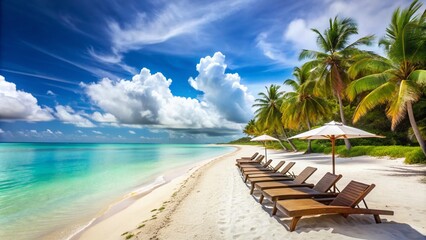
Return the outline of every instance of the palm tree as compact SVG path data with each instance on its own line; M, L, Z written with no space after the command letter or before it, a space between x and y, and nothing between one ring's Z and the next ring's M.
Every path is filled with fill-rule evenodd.
M285 130L281 122L282 114L280 110L282 102L282 97L285 92L279 91L280 86L271 84L268 89L266 86L266 93L262 92L258 94L261 97L255 100L257 103L252 106L257 107L257 109L255 112L256 116L256 120L265 128L271 131L276 135L280 132L283 134L286 140L290 145L294 151L298 151L294 145L288 138Z
M347 90L348 97L351 101L358 95L362 93L368 92L362 99L357 107L352 122L356 122L370 110L378 105L387 104L386 114L392 121L391 129L394 130L398 123L404 119L407 114L414 134L424 154L426 155L426 146L418 127L414 116L413 107L413 103L416 103L424 93L421 88L426 86L426 41L426 11L416 17L415 13L423 6L416 0L406 9L402 10L398 8L393 14L391 23L386 30L386 36L378 43L386 48L387 58L377 56L371 57L366 57L356 62L349 71L351 75L356 76L367 66L373 74L362 77L351 83Z
M317 29L312 29L317 35L317 44L321 51L305 50L307 49L302 50L299 57L300 60L307 59L313 59L306 63L313 70L312 72L318 79L318 83L317 90L324 90L323 94L332 95L337 98L339 106L341 120L343 124L346 124L343 108L343 104L342 99L344 91L349 81L347 74L347 70L350 64L350 58L363 52L356 48L361 45L370 45L373 39L373 35L366 36L359 39L352 43L348 44L350 37L358 33L357 24L350 18L341 19L336 16L335 18L329 20L329 26L322 35ZM345 141L346 146L349 150L351 146L348 140Z
M260 135L261 133L261 131L256 123L254 119L251 119L247 124L244 129L243 132L249 136L253 136Z
M284 100L281 107L282 117L282 121L285 127L292 129L300 128L305 123L308 129L311 130L311 124L316 122L328 114L330 108L327 101L314 93L315 81L309 80L310 70L306 65L304 65L300 68L295 66L293 74L296 80L288 79L283 83L292 87L294 91L285 93L284 96ZM312 153L311 140L308 140L308 147L306 153Z

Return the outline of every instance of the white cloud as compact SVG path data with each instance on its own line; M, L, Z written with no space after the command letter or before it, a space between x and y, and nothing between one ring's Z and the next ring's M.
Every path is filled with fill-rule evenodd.
M36 98L29 93L22 91L16 89L16 85L11 82L7 82L4 77L0 75L0 120L15 120L38 121L49 121L54 119L50 112L50 109L45 107L43 108L38 105Z
M118 79L118 76L110 72L95 66L91 66L87 64L81 64L83 63L77 61L71 60L65 58L60 55L53 53L27 42L25 42L25 44L32 48L49 56L69 64L78 68L86 71L90 73L95 76L102 77L103 77L107 76L111 78ZM72 83L75 84L75 82Z
M36 134L38 133L37 130L30 130L31 133Z
M5 131L4 130L0 128L0 134L5 133Z
M94 47L90 47L88 50L89 55L96 60L103 63L114 65L120 67L127 72L133 74L137 74L137 73L136 69L122 62L122 58L123 58L122 54L114 52L110 54L101 54L96 52L93 48Z
M93 130L92 132L99 135L103 134L103 133L99 131Z
M53 133L50 129L46 129L46 132L50 134L54 134Z
M293 66L298 63L297 62L297 57L288 53L288 49L283 48L282 45L282 40L281 39L277 40L280 42L275 42L270 39L268 39L268 35L266 32L262 32L257 36L256 41L256 45L263 53L266 57L282 65L287 67L289 66Z
M287 25L285 25L281 32L277 33L275 23L271 29L266 29L264 34L270 34L268 39L261 35L258 36L258 42L257 46L262 50L265 56L284 65L289 62L294 66L298 65L297 60L298 56L302 49L319 50L316 41L316 34L310 29L315 28L322 33L329 25L329 19L337 16L341 18L351 17L358 25L358 30L359 34L353 36L350 42L354 41L358 38L373 34L376 36L376 40L384 36L386 28L390 23L393 11L398 7L403 8L410 4L410 1L399 0L391 1L353 0L341 0L331 1L325 0L315 2L315 6L310 8L305 8L298 13L293 13L293 19L286 19ZM377 41L370 47L361 47L364 49L371 50L383 55L383 50L378 46Z
M129 130L129 133L132 134L136 134L136 132L131 130Z
M201 59L199 64L197 64L196 68L199 74L195 79L191 78L189 80L190 85L195 89L203 92L202 100L215 107L218 112L226 119L229 121L239 123L246 123L252 116L252 112L251 107L254 102L254 97L248 94L245 86L241 84L241 79L238 73L233 74L225 73L227 66L225 63L225 57L221 52L216 52L212 57L208 56Z
M83 113L78 113L74 111L71 107L59 105L55 107L56 112L54 113L55 115L58 119L66 124L72 124L78 127L82 127L86 128L95 127L95 126L91 121L81 115L85 114Z
M79 130L76 131L81 134L83 133L83 131Z
M130 22L125 24L114 21L110 21L108 25L109 32L113 46L113 50L119 52L126 51L130 49L137 49L142 47L148 45L164 42L172 38L183 35L187 35L198 32L205 25L222 18L239 9L244 5L249 4L250 1L217 1L210 3L206 3L198 4L192 1L173 1L163 5L163 7L156 10L154 14L149 14L145 12L139 12L133 15L136 17Z
M64 134L60 131L55 131L55 134L61 135Z
M294 48L301 49L316 49L316 36L314 32L308 27L306 21L303 19L296 19L292 21L291 21L288 26L286 31L284 33L284 40L292 42Z
M152 125L162 128L179 129L192 129L192 133L199 133L203 131L217 132L224 133L219 129L238 130L242 129L239 123L247 121L252 115L251 106L253 102L253 97L247 93L246 87L240 84L240 78L238 74L225 74L226 67L224 63L225 57L222 53L217 53L212 57L202 58L197 66L199 74L195 79L189 78L190 85L203 92L201 100L176 96L172 94L169 87L172 83L172 79L168 79L161 73L151 74L149 70L144 68L130 80L113 81L105 78L95 83L81 85L94 104L101 108L104 112L112 114L120 124Z
M89 55L93 57L95 59L102 62L114 64L120 63L122 59L122 55L120 54L114 54L106 55L97 53L91 46L88 50Z
M113 123L117 122L117 120L114 115L113 115L109 113L102 114L99 112L95 112L90 116L91 118L91 119L97 122L106 123Z
M47 95L56 96L56 95L53 91L49 90L46 92Z

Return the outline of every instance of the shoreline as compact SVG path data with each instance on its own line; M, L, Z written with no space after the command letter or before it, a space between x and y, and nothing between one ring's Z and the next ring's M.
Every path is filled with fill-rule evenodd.
M208 159L193 163L173 169L168 170L160 175L156 176L155 180L139 186L130 192L126 194L120 199L115 202L110 204L106 209L102 211L86 224L73 231L73 233L64 238L68 240L83 239L94 239L91 237L86 237L86 235L91 236L90 232L95 229L104 222L111 221L111 219L115 219L121 213L125 212L126 210L148 198L151 198L150 194L155 193L155 197L158 201L163 200L168 200L171 196L170 189L173 189L181 185L193 173L199 169L218 159L222 158L228 155L233 154L239 151L241 147L234 145L226 145L234 148L233 151ZM56 234L49 234L50 238L54 239ZM163 180L157 184L154 183L160 178ZM158 191L161 194L157 194Z

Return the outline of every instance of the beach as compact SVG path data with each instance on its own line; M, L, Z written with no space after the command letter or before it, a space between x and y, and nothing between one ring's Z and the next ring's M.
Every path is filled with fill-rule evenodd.
M352 180L369 184L373 183L377 185L366 198L369 208L395 211L393 216L381 216L383 224L375 224L373 216L363 215L351 215L346 219L339 215L317 216L303 218L294 232L288 232L289 218L279 212L274 217L270 217L271 205L268 201L264 205L258 204L258 194L250 195L248 186L243 182L235 165L235 159L242 156L250 156L257 151L263 154L263 149L255 146L238 146L238 150L193 168L185 174L155 189L150 193L136 200L125 209L103 219L82 232L77 239L247 239L358 239L424 239L426 234L426 188L425 179L426 165L404 165L402 159L375 158L365 156L349 158L336 158L336 172L344 176L336 185L341 189ZM291 171L297 174L307 166L319 168L308 180L309 183L316 183L326 172L331 171L330 155L318 154L287 153L280 151L269 151L268 156L276 164L281 160L297 162Z

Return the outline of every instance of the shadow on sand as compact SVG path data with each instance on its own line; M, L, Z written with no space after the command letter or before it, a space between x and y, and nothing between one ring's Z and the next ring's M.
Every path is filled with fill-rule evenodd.
M364 215L355 215L345 218L339 215L329 215L327 216L319 216L305 217L301 219L294 233L305 233L315 231L328 231L353 238L364 239L387 239L385 240L393 239L397 240L404 239L425 239L425 236L409 225L392 221L388 222L386 218L382 218L382 224L376 224L372 216ZM292 219L285 216L281 213L278 213L274 218L287 229Z
M426 239L426 236L422 234L408 224L400 223L393 221L388 221L385 217L381 216L382 224L376 224L373 217L369 215L351 215L346 218L340 215L336 214L334 215L312 216L303 217L298 224L296 230L292 234L300 234L315 231L325 231L342 235L353 238L364 239L381 239L386 240L393 239L397 240L406 239ZM279 211L272 217L288 231L291 219ZM262 205L262 209L270 215L272 211L272 203L266 199ZM252 196L255 201L259 202L259 191L256 191ZM249 183L245 185L249 188Z
M376 224L373 217L368 215L351 215L346 218L340 215L336 214L334 215L312 216L303 217L298 224L296 230L291 234L300 234L314 231L318 232L321 231L325 231L342 235L353 238L362 239L379 239L388 240L393 239L397 240L406 239L420 239L424 240L426 237L408 224L400 223L393 221L388 221L382 217L382 224ZM291 219L279 211L278 211L276 215L272 217L288 231ZM263 209L270 214L272 210L272 202L266 201L262 206ZM253 195L253 197L257 202L259 198Z

